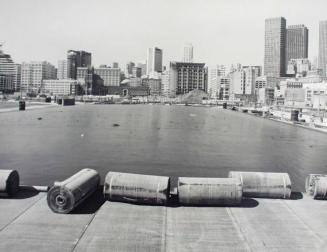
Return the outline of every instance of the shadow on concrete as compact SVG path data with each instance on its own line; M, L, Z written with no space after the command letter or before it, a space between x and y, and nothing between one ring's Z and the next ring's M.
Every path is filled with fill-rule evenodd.
M36 190L19 190L18 192L11 196L10 197L0 196L0 198L15 199L23 199L30 198L35 196L40 193Z
M167 207L177 208L178 207L217 207L215 208L223 207L242 208L253 208L258 206L259 204L260 203L256 200L251 198L243 198L241 203L242 204L233 206L221 205L184 205L178 202L178 196L174 196L176 195L172 196L171 196L168 202Z
M100 188L87 198L83 203L73 210L70 214L92 214L96 212L105 202L105 199L104 199L102 187L100 187Z
M291 192L290 200L298 200L303 198L303 193L301 192Z

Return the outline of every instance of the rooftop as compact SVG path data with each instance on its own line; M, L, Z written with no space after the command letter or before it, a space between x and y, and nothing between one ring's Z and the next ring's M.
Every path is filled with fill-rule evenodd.
M315 200L303 193L294 193L291 200L271 199L244 199L241 207L193 207L171 206L150 206L104 201L101 191L96 192L79 207L70 214L54 214L47 205L45 193L21 191L15 198L0 198L0 251L111 251L223 251L227 250L240 251L265 251L269 250L288 251L321 251L327 248L327 201Z

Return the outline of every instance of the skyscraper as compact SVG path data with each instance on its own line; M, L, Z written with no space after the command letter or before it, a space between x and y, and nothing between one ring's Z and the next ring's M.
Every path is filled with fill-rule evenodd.
M184 46L184 51L183 62L187 62L192 63L193 61L193 45L189 43Z
M325 78L327 71L326 72L327 58L327 20L325 21L320 21L319 26L319 53L318 57L319 61L318 64L318 68L322 70L322 74Z
M286 48L286 66L291 59L301 59L308 58L308 28L303 25L292 25L287 27L287 31L286 40L287 41Z
M154 47L148 49L147 60L147 73L148 75L152 73L153 72L162 72L162 68L163 54L162 50L156 47Z
M264 66L264 75L271 77L280 77L285 75L286 67L285 65L286 61L285 49L286 47L286 19L282 17L275 18L270 18L265 20L265 43Z
M68 76L68 78L76 79L77 77L77 67L90 67L91 65L91 53L83 51L79 51L69 50L67 52L67 62L69 71Z

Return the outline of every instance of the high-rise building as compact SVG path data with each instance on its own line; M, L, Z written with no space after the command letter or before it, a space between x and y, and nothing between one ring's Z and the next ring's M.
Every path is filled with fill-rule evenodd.
M113 62L112 67L115 68L119 68L119 66L118 62Z
M57 75L57 79L68 79L69 77L68 78L69 72L69 68L68 61L66 60L59 60L58 63Z
M0 73L2 80L3 86L5 90L10 89L10 91L16 90L17 92L20 88L21 78L21 65L19 64L15 64L11 58L12 57L8 54L4 54L2 50L1 49L2 45L0 43Z
M325 78L327 75L327 33L327 20L325 21L320 21L319 26L319 43L318 68L322 70L322 74Z
M56 79L57 75L57 72L55 67L51 64L45 61L35 61L31 62L23 62L21 68L21 90L28 93L32 93L36 94L40 93L42 86L42 81L45 80L52 79Z
M302 24L300 25L292 25L287 27L286 42L287 40L286 49L286 67L287 65L291 59L300 59L308 58L308 29Z
M147 75L151 74L153 72L162 72L162 68L163 54L162 50L156 47L154 47L148 49L147 60Z
M195 89L202 90L207 93L207 69L204 63L198 63L176 62L170 62L171 80L174 83L171 83L172 87L176 87L176 93L177 95L181 94L185 94Z
M281 77L285 75L286 67L286 57L285 53L286 43L286 19L282 17L278 17L276 18L270 18L265 20L265 43L264 66L264 75L271 77Z
M99 75L102 80L103 78L104 86L119 86L121 81L120 78L120 68L101 67L101 65L99 68L95 68L94 71L95 74Z
M185 45L184 48L183 62L187 62L192 63L193 61L193 45L189 43Z
M133 62L129 62L126 64L125 73L125 77L127 78L132 77L133 72L132 70L135 65L135 63Z
M77 77L77 67L90 67L91 65L91 53L83 51L68 50L67 53L67 62L69 71L68 76L68 78L76 79Z

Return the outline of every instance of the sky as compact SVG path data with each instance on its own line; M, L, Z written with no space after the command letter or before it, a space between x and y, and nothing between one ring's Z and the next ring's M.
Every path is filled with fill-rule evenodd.
M263 65L264 51L264 18L284 16L288 25L303 24L309 28L309 58L311 59L318 54L318 43L319 21L327 19L327 0L171 0L32 0L0 0L0 42L5 42L3 48L4 52L10 54L15 62L46 60L57 66L58 60L65 59L67 50L84 50L92 53L92 62L95 67L101 64L110 65L114 62L118 62L122 68L129 61L137 62L146 60L147 48L155 46L162 49L164 65L168 65L170 61L180 61L183 56L183 46L187 43L192 43L194 48L194 61L206 63L209 67L219 64Z

